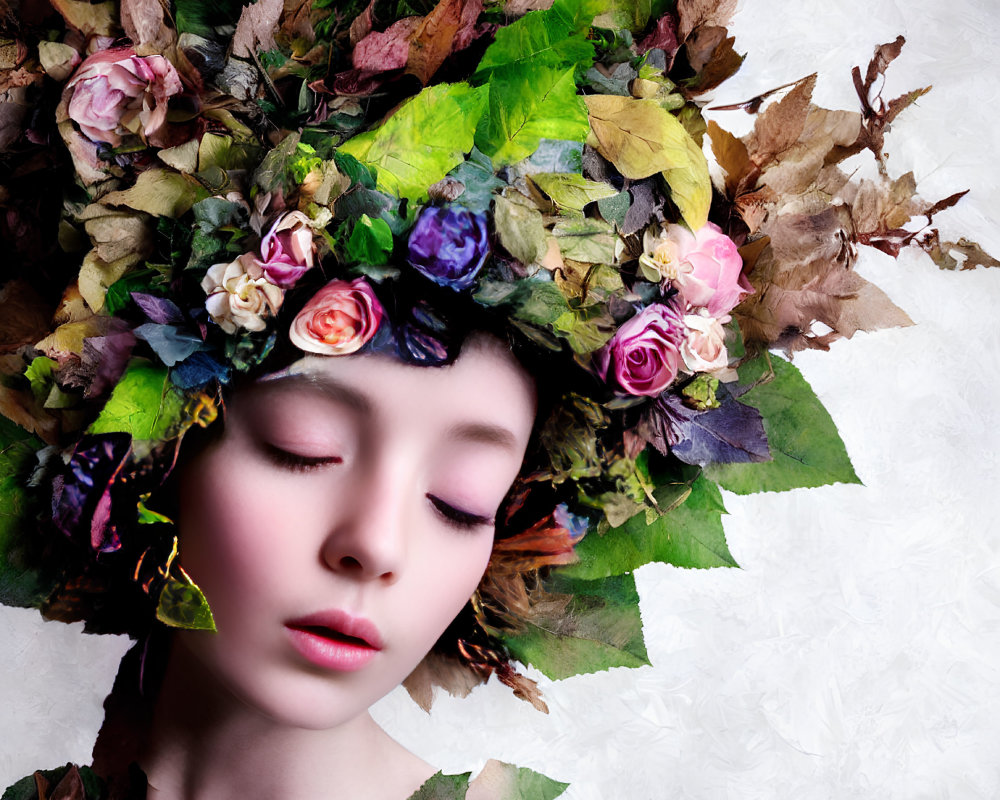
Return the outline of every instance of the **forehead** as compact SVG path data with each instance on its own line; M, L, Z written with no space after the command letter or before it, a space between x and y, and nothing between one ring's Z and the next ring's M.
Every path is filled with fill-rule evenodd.
M472 422L502 426L512 432L517 443L523 449L533 424L536 407L534 381L499 340L484 336L468 341L459 356L451 365L438 367L416 366L382 354L342 356L305 356L281 371L261 378L255 385L256 390L285 396L306 397L347 407L384 425L441 426Z

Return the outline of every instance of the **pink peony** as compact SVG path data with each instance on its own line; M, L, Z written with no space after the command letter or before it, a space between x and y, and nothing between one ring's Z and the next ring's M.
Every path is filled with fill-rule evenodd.
M130 46L99 51L85 59L67 85L70 96L67 114L90 140L117 146L125 134L141 134L148 139L155 136L166 120L168 98L182 91L182 85L176 69L164 57L157 55L137 57Z
M261 242L261 265L264 273L271 282L285 289L291 288L313 265L313 236L309 218L301 212L293 211L278 218Z
M681 225L669 225L657 238L647 237L645 243L646 252L642 258L643 263L656 269L663 278L674 286L688 306L706 308L711 316L718 318L725 316L741 301L744 295L752 293L753 289L742 272L742 259L733 241L723 233L719 227L709 221L694 234Z
M646 396L657 396L673 382L677 374L680 363L679 347L684 338L684 329L680 314L672 304L654 304L645 308L622 325L605 347L603 354L605 376L610 368L619 386L628 394Z
M323 355L346 355L356 352L375 335L383 315L383 309L371 288L362 277L350 282L336 279L329 282L312 297L295 318L289 331L289 337L292 343L302 351Z
M714 372L728 367L728 354L725 344L725 331L719 320L706 313L684 315L683 322L687 329L687 336L679 349L686 369L691 372Z
M240 256L233 262L216 264L209 268L201 285L208 296L205 306L213 319L226 333L234 333L240 328L251 331L260 331L266 328L266 317L276 314L282 303L284 294L282 289L268 281L252 254L247 253Z

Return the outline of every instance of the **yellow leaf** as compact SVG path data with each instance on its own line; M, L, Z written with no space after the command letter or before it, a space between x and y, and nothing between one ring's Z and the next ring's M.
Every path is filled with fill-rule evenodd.
M154 215L176 218L187 212L196 201L196 185L180 174L157 168L150 168L140 174L134 186L127 190L112 192L100 200L101 204L113 206L125 206Z
M590 118L591 132L587 142L615 166L623 175L631 179L642 179L661 171L671 190L673 199L680 209L686 223L695 231L706 222L711 199L711 183L706 159L701 149L677 118L654 101L611 95L593 95L585 98Z
M139 254L129 255L112 262L104 262L96 254L96 250L91 250L85 257L79 274L78 283L79 290L87 304L95 313L100 311L104 306L106 293L109 287L119 279L133 266L141 259Z
M111 0L94 4L81 0L52 0L52 5L62 16L69 27L76 29L85 35L114 36L120 34L117 23L116 4Z

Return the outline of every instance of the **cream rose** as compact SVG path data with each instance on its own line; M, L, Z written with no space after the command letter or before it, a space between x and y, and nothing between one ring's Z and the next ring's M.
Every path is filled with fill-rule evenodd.
M719 320L706 314L688 314L682 318L688 334L680 347L680 353L686 369L693 373L718 371L728 366L728 354L725 344L725 331Z
M276 314L282 303L284 294L281 288L268 281L254 255L248 253L240 256L233 262L216 264L209 268L201 285L207 296L206 307L213 320L227 333L234 333L241 328L250 331L260 331L266 327L265 318Z

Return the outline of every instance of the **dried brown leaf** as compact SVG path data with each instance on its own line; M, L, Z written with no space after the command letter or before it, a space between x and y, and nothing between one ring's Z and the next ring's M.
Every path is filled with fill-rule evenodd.
M477 686L485 682L484 678L454 658L433 651L428 653L412 673L404 680L402 684L414 701L426 712L430 712L434 699L434 687L439 686L453 696L465 697Z
M1000 267L1000 262L985 252L978 244L963 237L956 242L947 241L941 242L937 230L932 230L921 239L917 244L930 255L932 259L940 268L950 270L968 270L980 267Z
M422 17L407 17L397 21L384 31L372 31L356 44L352 57L353 67L365 74L379 73L406 67L409 56L409 44L410 40L422 23Z
M733 199L756 181L758 169L751 161L744 142L717 124L713 119L708 124L708 131L715 159L725 174L725 191L728 198Z
M64 19L68 27L79 31L86 36L114 36L118 34L118 24L116 12L116 3L112 0L92 4L83 0L50 0L52 6Z
M727 31L724 27L712 26L699 27L685 44L685 48L689 63L696 74L694 78L685 82L685 93L690 96L700 94L715 88L738 71L744 59L734 49L735 38L727 36Z
M172 28L165 24L165 8L162 0L122 0L120 7L121 23L126 35L131 39L139 56L162 52L175 42L176 35Z
M352 46L356 45L360 41L366 37L373 29L373 13L376 0L372 0L362 13L355 18L350 27L349 32L349 40ZM307 5L311 4L311 0L306 0Z
M234 56L250 59L255 57L258 50L270 50L275 48L274 35L284 8L284 0L258 0L254 3L243 7L232 41L232 51Z
M23 347L33 345L49 332L52 310L29 285L19 280L10 280L0 288L0 354L10 354Z
M676 10L678 17L678 30L680 42L685 42L695 29L702 26L727 26L736 10L737 0L678 0Z
M463 20L464 0L440 0L431 12L425 16L410 39L406 72L415 75L425 86L451 52ZM481 11L481 3L476 2L468 5L478 5ZM475 13L473 24L479 12Z
M748 151L753 162L763 169L778 156L797 142L804 129L810 108L810 100L817 76L813 74L798 81L793 88L784 98L768 107L757 119L753 130L746 141Z

